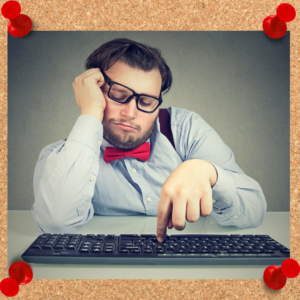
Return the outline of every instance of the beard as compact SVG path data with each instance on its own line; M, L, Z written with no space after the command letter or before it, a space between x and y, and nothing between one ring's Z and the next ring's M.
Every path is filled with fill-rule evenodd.
M149 130L140 137L135 137L135 134L132 134L130 131L119 134L117 134L113 131L109 125L109 124L126 122L126 120L121 120L117 121L114 119L110 119L107 123L103 121L103 136L108 142L116 147L123 149L133 149L141 145L146 142L153 132L156 126L156 123L158 115L157 115ZM139 132L140 126L135 126Z

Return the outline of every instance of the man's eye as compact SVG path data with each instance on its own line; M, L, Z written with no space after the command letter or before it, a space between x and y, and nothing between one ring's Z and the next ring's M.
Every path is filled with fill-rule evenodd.
M144 103L142 100L140 103L145 106L150 106L152 104L150 103Z

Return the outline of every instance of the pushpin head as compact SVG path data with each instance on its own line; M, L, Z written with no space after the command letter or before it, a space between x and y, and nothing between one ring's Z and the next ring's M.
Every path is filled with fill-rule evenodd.
M293 259L285 259L282 264L281 267L281 268L283 275L289 278L294 278L298 276L300 272L300 267L297 261Z
M290 22L291 21L295 18L296 14L296 12L293 6L287 3L282 3L284 4L280 4L277 8L277 15L271 15L264 19L263 24L263 29L266 34L270 37L276 39L280 38L284 36L287 30L287 27L286 22Z
M19 261L12 264L9 269L9 276L17 281L19 285L23 285L27 284L31 281L33 277L33 273L31 267L27 264L23 262Z
M6 278L1 281L0 284L0 289L1 291L5 296L12 297L18 294L19 290L19 285L24 285L28 283L32 280L33 276L33 273L31 268L28 264L19 261L12 264L9 269L9 274L10 278Z
M2 16L8 19L14 19L19 16L21 11L21 7L19 3L16 1L8 1L4 3L1 9Z
M280 267L278 266L273 265L268 267L267 267L264 272L263 279L264 277L264 281L269 288L276 290L282 289L285 286L287 279L285 276L274 276L275 272L275 271L279 271Z
M284 4L280 4L277 8L277 10L276 12L279 19L284 22L291 22L296 16L296 12L293 6L287 3L282 3Z
M21 10L21 8L20 4L16 1L11 0L4 3L1 9L1 12L3 16L9 20L7 27L10 34L15 37L23 37L29 33L32 27L32 23L31 19L27 16L23 14L20 14Z
M17 281L15 279L11 278L4 278L0 283L0 289L3 294L8 297L12 297L18 294L19 290L19 285Z
M281 267L273 265L268 267L265 269L263 277L265 282L268 287L273 289L276 290L282 289L285 285L287 280L287 278L294 278L298 276L300 272L300 267L298 263L298 262L293 259L285 259L282 264Z

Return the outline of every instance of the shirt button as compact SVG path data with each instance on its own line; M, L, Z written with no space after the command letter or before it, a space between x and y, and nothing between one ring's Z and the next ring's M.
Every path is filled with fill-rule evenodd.
M217 201L213 199L213 203L215 203Z
M98 140L98 145L102 144L101 143L101 140Z
M151 198L148 198L148 202L151 202Z
M135 173L136 173L136 169L132 169L132 172Z
M239 216L237 215L236 215L232 218L237 218Z
M88 179L92 182L93 181L93 177L91 177Z

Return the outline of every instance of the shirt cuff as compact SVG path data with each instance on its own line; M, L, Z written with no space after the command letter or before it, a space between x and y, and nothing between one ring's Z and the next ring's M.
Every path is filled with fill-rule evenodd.
M67 139L67 141L70 140L76 141L84 144L94 150L95 153L99 149L103 139L103 126L99 119L93 116L89 115L82 115L80 116L79 116L72 130Z
M214 163L211 162L211 161L207 161L209 162L214 166L217 172L217 180L215 184L212 188L212 194L213 200L215 200L213 204L214 209L221 210L228 208L233 205L233 203L237 193L235 181L233 177L230 173Z

